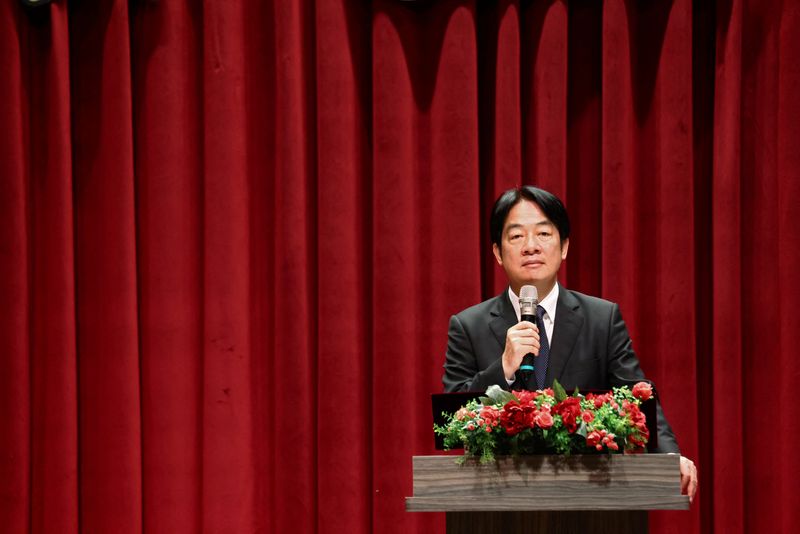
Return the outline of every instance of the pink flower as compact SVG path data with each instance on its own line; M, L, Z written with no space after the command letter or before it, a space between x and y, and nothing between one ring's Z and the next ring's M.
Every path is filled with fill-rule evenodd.
M581 417L584 422L589 423L593 421L595 417L594 413L588 410L584 410L581 415Z
M481 411L480 416L482 420L484 428L488 431L495 427L499 424L500 412L498 409L491 406L484 406Z
M540 410L535 417L535 421L536 425L543 429L547 429L552 427L554 421L550 411Z

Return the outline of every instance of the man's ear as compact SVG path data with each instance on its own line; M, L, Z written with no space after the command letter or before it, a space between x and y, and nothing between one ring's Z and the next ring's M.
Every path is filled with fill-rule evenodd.
M566 259L567 257L568 250L569 246L569 238L565 239L561 246L562 250L561 251L561 255L562 261Z
M499 265L501 266L503 265L501 251L500 247L495 243L493 243L492 249L496 260Z

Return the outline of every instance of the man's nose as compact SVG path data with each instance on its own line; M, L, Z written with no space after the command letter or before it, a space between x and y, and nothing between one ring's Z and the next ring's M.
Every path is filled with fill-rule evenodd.
M523 250L523 252L528 253L532 253L537 252L540 246L540 243L538 239L534 234L529 234L525 239Z

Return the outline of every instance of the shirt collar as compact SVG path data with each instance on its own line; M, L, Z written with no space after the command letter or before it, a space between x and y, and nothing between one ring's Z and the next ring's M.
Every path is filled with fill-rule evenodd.
M557 282L553 288L545 298L539 302L539 305L543 307L549 320L553 322L555 321L555 317L559 292L559 285ZM508 295L514 309L518 322L521 317L519 298L514 292L509 285L508 291Z

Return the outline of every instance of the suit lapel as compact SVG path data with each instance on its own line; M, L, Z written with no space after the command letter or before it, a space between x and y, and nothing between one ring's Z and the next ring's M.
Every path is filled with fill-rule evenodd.
M559 296L557 304L556 315L554 327L553 338L550 342L550 359L547 372L546 383L551 384L554 378L561 380L563 372L571 355L584 321L583 313L576 298L563 287L559 285Z
M510 301L507 288L504 292L497 296L495 304L490 311L492 318L489 323L489 326L500 346L504 350L507 330L512 326L518 322L516 316L513 306Z

